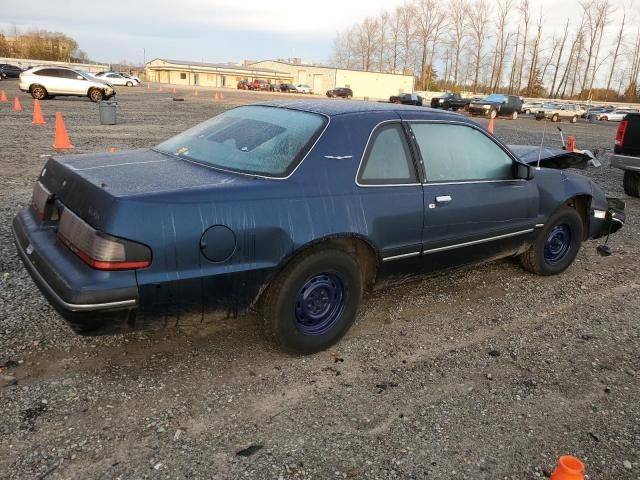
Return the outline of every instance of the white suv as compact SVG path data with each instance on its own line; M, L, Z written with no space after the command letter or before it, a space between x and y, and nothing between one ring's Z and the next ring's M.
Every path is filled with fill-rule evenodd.
M115 95L115 89L108 83L84 72L63 67L56 67L42 66L32 68L21 73L19 77L19 87L21 91L28 92L36 99L41 100L53 98L57 96L86 96L95 103L104 99L108 99Z

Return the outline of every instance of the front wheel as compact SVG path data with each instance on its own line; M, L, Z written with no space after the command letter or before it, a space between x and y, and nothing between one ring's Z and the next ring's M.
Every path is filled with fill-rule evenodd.
M362 293L362 279L356 260L349 254L336 250L318 250L303 254L280 272L269 287L262 301L262 308L265 331L283 348L291 352L309 354L326 349L341 339L355 321Z
M640 197L640 173L631 171L624 171L623 183L624 191L627 195L635 197Z
M517 120L519 115L517 111L514 111L512 114L511 119L513 120Z
M495 119L497 117L498 113L496 110L491 110L489 116L490 119Z
M575 124L576 122L577 124L578 119L577 115L576 117L575 115L573 118L572 116L571 123Z
M95 103L97 103L103 100L104 96L103 92L96 88L94 88L89 91L88 96L91 101Z
M131 81L127 81L129 82L126 82L126 86L129 87L133 87L133 83Z
M559 122L559 116L556 114L554 114L551 118L552 122L556 123Z
M561 208L552 215L544 226L539 232L531 247L520 257L521 264L526 270L539 275L548 276L560 274L568 268L574 261L581 247L584 227L579 213L573 208L566 206Z

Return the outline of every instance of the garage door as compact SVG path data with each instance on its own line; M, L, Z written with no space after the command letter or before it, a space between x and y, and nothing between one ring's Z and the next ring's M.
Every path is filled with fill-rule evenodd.
M320 75L314 75L313 80L313 89L314 93L322 93L323 91L323 75L319 74Z

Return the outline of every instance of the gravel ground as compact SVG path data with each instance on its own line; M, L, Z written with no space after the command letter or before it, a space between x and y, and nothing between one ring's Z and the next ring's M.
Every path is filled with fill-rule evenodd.
M31 99L18 92L16 82L0 82L11 99L18 94L26 112L11 113L8 102L0 105L0 427L0 477L14 479L110 478L391 479L531 479L548 477L559 455L572 453L584 460L590 479L640 479L640 362L639 199L628 199L628 225L611 240L616 255L603 259L595 254L596 241L586 243L574 265L562 277L542 278L527 274L513 261L495 263L375 292L365 303L355 328L333 350L304 358L284 355L263 339L252 315L190 328L93 338L76 337L40 295L17 258L9 229L14 213L29 202L33 182L52 150L54 110L62 112L76 153L147 147L227 108L275 94L225 91L225 100L215 103L211 90L201 90L198 98L183 90L184 102L173 102L170 95L154 89L120 90L118 126L98 126L97 106L82 98L58 99L42 102L48 125L40 127L30 125ZM579 148L611 149L615 125L564 124L565 133L576 135ZM495 123L497 134L508 143L539 144L543 124L523 118ZM587 172L609 193L623 198L620 172L610 169L605 155L603 168ZM549 144L559 144L559 137L548 125Z

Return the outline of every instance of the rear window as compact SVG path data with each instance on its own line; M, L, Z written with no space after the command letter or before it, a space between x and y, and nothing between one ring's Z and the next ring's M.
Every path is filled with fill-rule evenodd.
M278 177L285 177L294 169L321 132L327 120L321 115L275 107L247 106L233 109L200 124L162 143L156 147L158 151L214 167L246 173Z

